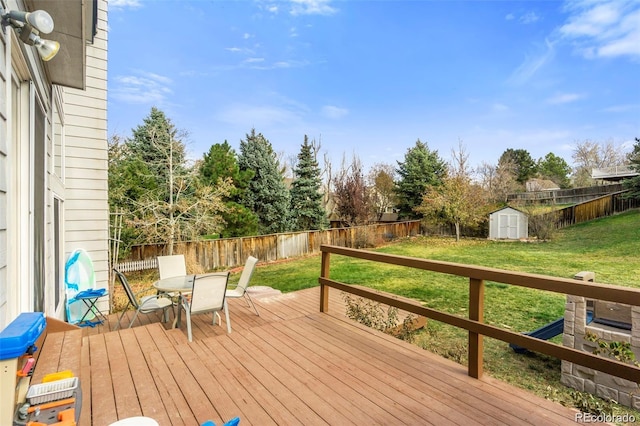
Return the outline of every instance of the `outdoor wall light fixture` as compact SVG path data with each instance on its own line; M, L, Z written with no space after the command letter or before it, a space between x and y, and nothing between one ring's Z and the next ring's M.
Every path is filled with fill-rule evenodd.
M52 18L46 11L38 10L33 12L15 11L10 11L0 8L0 12L2 31L5 32L5 27L12 26L24 43L35 47L43 61L48 61L56 55L60 47L59 42L42 39L39 35L40 33L47 34L51 33L54 28L54 23Z

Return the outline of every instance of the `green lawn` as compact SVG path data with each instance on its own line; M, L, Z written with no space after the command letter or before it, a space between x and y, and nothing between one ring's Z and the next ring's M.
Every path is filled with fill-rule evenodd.
M539 243L501 242L482 240L463 240L457 243L451 238L420 237L406 240L378 248L377 251L388 253L570 278L580 271L593 271L599 282L640 288L640 212L638 210L574 226L557 233L551 242ZM331 278L344 282L363 285L420 300L427 306L440 310L465 316L468 305L468 279L331 255ZM486 285L485 322L516 331L529 331L560 317L564 314L565 297L561 295L490 282ZM562 402L571 403L570 391L559 383L560 361L541 355L520 355L513 353L505 343L487 338L485 345L485 371L490 375ZM287 292L315 286L320 272L320 256L312 256L288 262L277 263L256 269L253 285L267 285ZM431 320L418 338L417 344L427 349L466 364L466 332Z

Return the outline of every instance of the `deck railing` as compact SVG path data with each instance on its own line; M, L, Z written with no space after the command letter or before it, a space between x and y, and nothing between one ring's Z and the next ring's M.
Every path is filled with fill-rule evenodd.
M509 271L492 268L423 259L327 245L322 245L321 275L319 281L321 286L320 297L320 312L328 312L328 293L330 287L429 318L467 330L469 334L468 357L468 375L479 379L483 372L483 337L486 336L542 353L635 382L640 384L640 368L633 365L556 344L487 324L483 322L485 281L490 281L594 299L640 306L640 290L619 286L602 284L541 275ZM422 306L372 291L359 286L354 286L330 279L330 254L339 255L378 262L469 278L469 317L465 318Z

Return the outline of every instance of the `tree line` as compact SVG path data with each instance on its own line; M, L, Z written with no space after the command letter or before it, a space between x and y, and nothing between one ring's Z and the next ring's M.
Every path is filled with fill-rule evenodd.
M214 144L199 160L188 162L185 144L186 132L179 130L162 111L154 107L128 139L115 135L109 140L109 203L111 211L123 215L122 243L125 248L133 244L150 243L167 243L171 253L176 242L207 238L236 237L293 231L325 229L329 226L329 216L344 226L361 225L380 220L385 213L394 212L401 219L422 219L427 223L438 223L454 226L458 239L462 228L481 227L489 212L506 203L508 194L525 190L525 184L533 178L550 180L561 188L590 185L590 169L628 163L640 169L640 143L637 138L633 151L626 154L609 142L604 144L586 141L577 145L573 157L576 166L573 170L565 160L551 153L535 161L525 149L506 149L495 166L485 162L475 169L471 167L464 144L460 141L448 162L419 138L396 165L378 163L366 173L357 154L348 162L345 157L336 171L325 153L322 168L319 163L321 144L304 136L298 154L286 164L265 136L253 129L241 140L238 153L226 141ZM636 178L636 193L640 184Z

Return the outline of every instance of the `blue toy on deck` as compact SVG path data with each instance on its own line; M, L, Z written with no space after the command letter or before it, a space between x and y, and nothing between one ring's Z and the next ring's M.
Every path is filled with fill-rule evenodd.
M231 419L222 425L223 426L237 426L239 423L240 422L240 418L238 417L234 417L236 418ZM215 426L215 423L211 421L208 421L204 423L200 426Z

